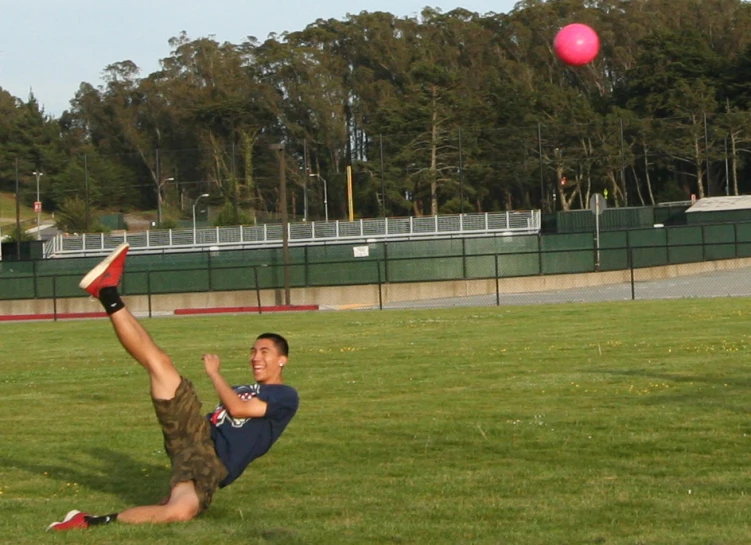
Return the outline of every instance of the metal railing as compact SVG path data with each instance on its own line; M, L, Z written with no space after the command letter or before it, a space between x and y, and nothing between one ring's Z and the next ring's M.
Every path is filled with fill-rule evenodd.
M288 228L288 241L290 246L326 244L343 244L361 241L366 242L481 236L496 234L532 234L540 232L541 222L540 210L527 211L510 211L493 213L399 218L363 219L355 221L309 222L289 223ZM77 257L105 253L123 242L128 242L132 249L145 253L156 253L272 247L282 246L282 226L278 224L265 224L261 226L246 226L159 230L129 233L110 234L58 235L45 243L44 257Z

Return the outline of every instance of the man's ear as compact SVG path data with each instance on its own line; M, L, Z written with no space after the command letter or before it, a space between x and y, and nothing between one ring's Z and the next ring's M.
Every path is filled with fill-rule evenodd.
M281 356L279 362L280 360L280 367L282 367L287 364L288 358L284 356Z

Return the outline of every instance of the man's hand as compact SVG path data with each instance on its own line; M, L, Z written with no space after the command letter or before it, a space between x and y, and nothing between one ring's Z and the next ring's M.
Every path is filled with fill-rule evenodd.
M214 354L203 354L202 358L205 368L207 375L211 376L219 374L220 368L220 359L218 355Z

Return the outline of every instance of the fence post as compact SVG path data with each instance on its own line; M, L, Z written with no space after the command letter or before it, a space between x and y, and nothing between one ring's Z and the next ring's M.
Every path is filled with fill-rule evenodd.
M262 314L261 300L260 289L258 278L258 267L253 265L254 278L254 282L256 290L257 301L258 313Z
M384 280L387 284L389 281L389 266L388 247L388 243L384 241L383 245L384 247Z
M495 265L495 276L496 298L496 306L500 306L500 299L499 276L499 255L496 253L494 257Z
M462 255L462 269L463 279L466 280L467 278L466 247L466 238L462 237L461 239Z
M57 275L52 276L52 287L53 309L53 321L57 321L57 302L56 283Z
M542 237L539 232L537 235L537 243L538 251L537 249L538 257L538 274L543 276L543 260L542 241Z
M146 272L147 276L147 291L148 313L148 317L152 319L152 305L151 282L151 272L148 268Z
M378 289L379 306L379 310L383 310L382 286L382 284L380 260L376 260L377 269Z
M633 254L633 250L630 245L630 236L628 230L626 239L627 243L627 259L628 265L630 272L631 296L631 301L635 300L635 290L634 273Z

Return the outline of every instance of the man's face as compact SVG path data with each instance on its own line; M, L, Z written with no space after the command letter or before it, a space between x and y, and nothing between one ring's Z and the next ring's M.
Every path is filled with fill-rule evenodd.
M287 361L287 357L280 354L277 349L274 343L271 339L257 339L250 353L250 365L252 369L255 381L259 383L273 384L282 382L281 377L283 366Z

